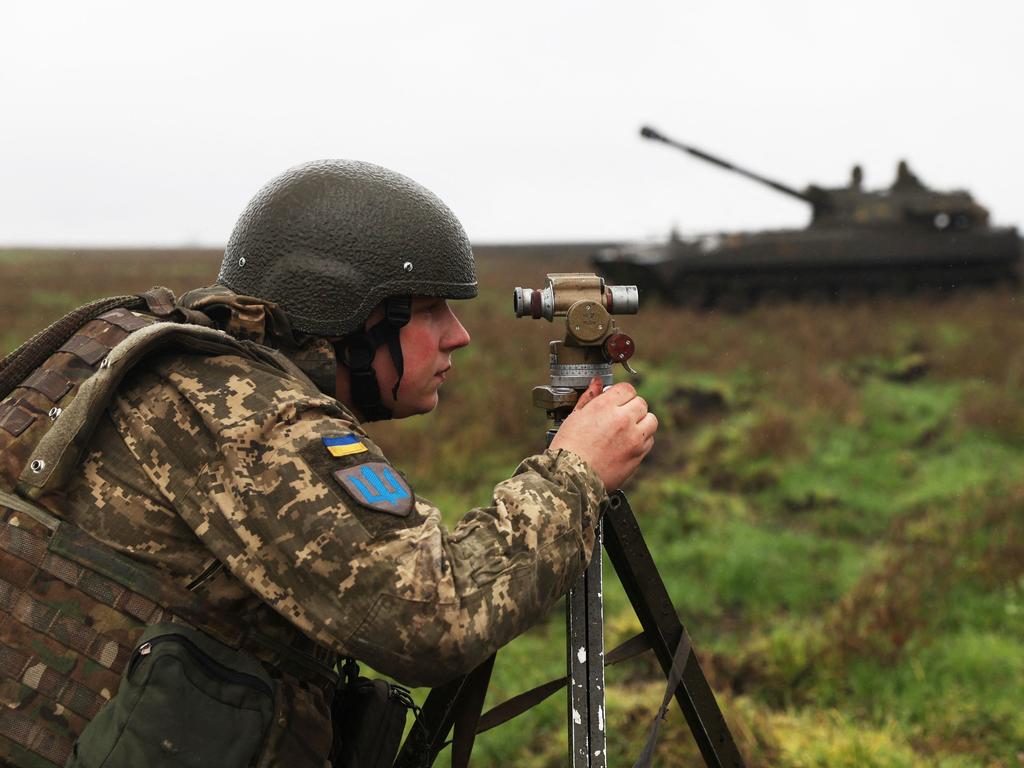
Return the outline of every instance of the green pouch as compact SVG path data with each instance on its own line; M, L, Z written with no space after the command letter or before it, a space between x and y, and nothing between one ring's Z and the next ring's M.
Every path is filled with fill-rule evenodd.
M126 666L118 692L89 723L76 742L66 768L158 768L162 766L244 768L255 761L274 713L274 684L262 665L252 655L229 648L199 631L180 624L166 623L148 627L141 637Z

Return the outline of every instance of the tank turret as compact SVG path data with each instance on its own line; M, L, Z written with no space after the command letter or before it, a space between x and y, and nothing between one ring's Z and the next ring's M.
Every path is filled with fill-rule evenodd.
M976 203L968 192L961 190L942 192L931 190L910 170L906 160L900 160L892 187L868 192L862 189L863 171L855 165L849 186L829 188L811 184L801 191L780 182L750 171L697 148L671 139L652 128L644 126L640 131L642 137L670 145L700 159L750 179L809 204L812 210L811 227L850 227L909 226L947 230L965 231L977 226L987 226L990 212Z

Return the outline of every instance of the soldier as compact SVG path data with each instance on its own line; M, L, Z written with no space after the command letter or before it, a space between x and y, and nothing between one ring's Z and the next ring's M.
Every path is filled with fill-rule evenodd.
M0 662L5 706L0 711L0 760L15 765L135 765L181 764L323 766L332 755L330 711L339 655L354 657L408 685L437 685L468 671L543 616L581 573L593 550L595 521L606 489L620 487L651 448L658 421L628 383L602 392L596 379L546 451L523 461L512 477L496 486L490 506L469 511L451 532L373 442L362 423L429 412L451 370L452 354L471 341L447 300L476 296L475 270L467 236L450 210L426 189L399 174L363 162L325 161L299 166L265 185L242 214L226 249L217 284L175 298L163 289L86 307L22 346L0 364L1 527L0 532ZM88 736L70 746L91 720Z

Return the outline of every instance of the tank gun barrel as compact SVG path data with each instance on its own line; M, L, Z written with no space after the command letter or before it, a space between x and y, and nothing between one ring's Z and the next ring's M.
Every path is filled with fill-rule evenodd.
M640 132L641 136L648 139L660 141L727 170L734 172L770 187L778 191L799 199L816 207L820 204L814 198L793 188L740 167L688 145L670 139L649 126L643 126Z

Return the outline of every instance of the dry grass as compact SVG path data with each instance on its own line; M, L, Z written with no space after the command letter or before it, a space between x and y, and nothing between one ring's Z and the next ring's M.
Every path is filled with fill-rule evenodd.
M1024 494L1018 476L1024 453L1024 304L1016 292L960 293L941 301L924 295L856 304L772 304L742 314L702 313L652 303L619 323L638 341L634 364L644 375L640 386L664 424L655 452L633 484L632 497L668 584L697 641L751 765L1008 765L1015 737L1023 732L1018 693L1002 678L1024 659L1014 641L1024 612ZM561 333L549 323L512 317L513 286L542 287L546 272L586 269L587 246L508 247L478 247L481 296L455 306L474 338L471 347L455 355L455 370L436 413L422 419L371 427L375 437L421 493L439 502L451 521L471 505L486 503L489 488L542 443L546 420L530 403L530 388L547 380L547 342ZM0 252L0 303L7 351L67 309L101 296L135 292L159 283L180 291L214 281L219 252L179 251ZM477 743L479 765L562 765L561 719L555 702L522 725L489 734ZM525 670L555 676L562 662L560 628L545 625L517 641L500 655L493 688L516 693ZM612 686L609 713L618 763L633 758L655 705L657 684ZM697 758L679 717L666 724L659 755L666 766ZM635 626L622 597L609 587L609 627ZM645 679L653 670L642 662L632 672Z

